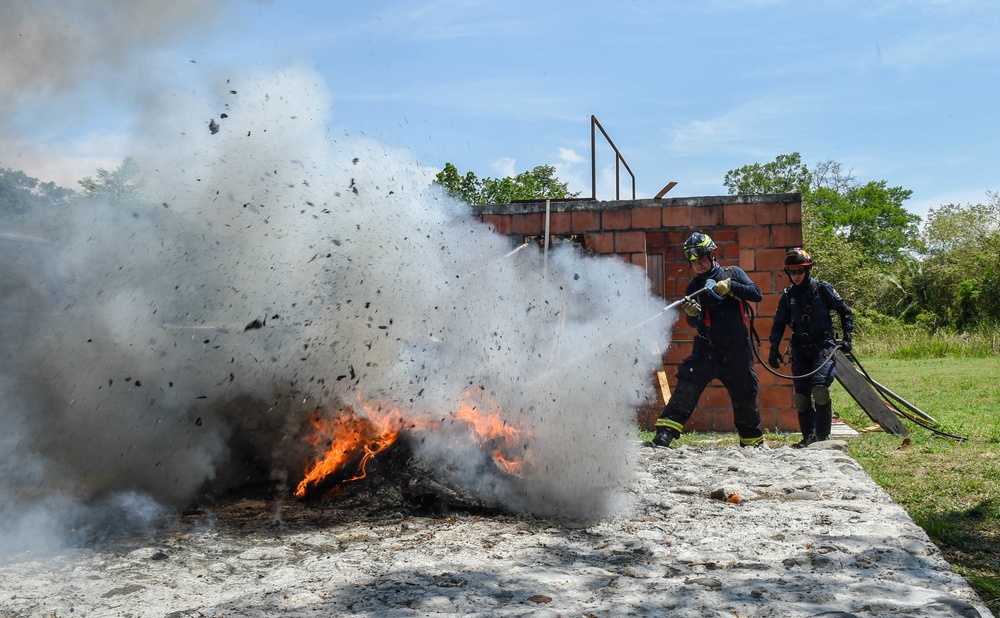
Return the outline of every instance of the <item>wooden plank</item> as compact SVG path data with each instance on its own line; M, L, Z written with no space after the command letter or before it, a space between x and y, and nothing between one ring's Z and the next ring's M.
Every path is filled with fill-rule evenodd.
M839 382L870 418L886 431L899 436L907 436L908 432L906 428L864 376L841 351L837 350L834 356L834 360L836 368L836 378Z
M667 376L664 370L656 371L661 395L665 405L670 400L670 389Z
M662 188L660 192L659 191L653 199L660 199L668 192L679 183L675 182L677 181L672 181Z

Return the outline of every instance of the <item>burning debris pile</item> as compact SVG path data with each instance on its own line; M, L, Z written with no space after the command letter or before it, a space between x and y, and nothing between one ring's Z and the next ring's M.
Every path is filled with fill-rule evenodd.
M60 292L28 319L4 324L11 349L2 360L3 444L0 546L26 532L59 543L84 520L148 522L160 515L254 484L270 485L276 497L299 495L310 500L365 483L350 479L413 461L451 502L564 517L595 518L619 508L619 491L635 472L635 407L651 394L650 376L666 346L667 319L648 320L662 310L641 268L559 246L546 257L535 246L520 251L432 183L430 172L402 153L364 138L325 139L330 101L310 72L291 70L279 74L227 80L208 100L172 98L151 104L142 138L134 144L143 200L128 204L88 204L53 243ZM109 518L105 504L124 493L144 508L116 507ZM29 503L19 498L25 486L41 486L47 499ZM50 508L53 495L73 506ZM215 132L205 129L205 118L218 118Z
M498 486L504 486L506 495L531 465L529 449L531 438L526 432L506 424L498 411L479 411L478 406L487 399L468 393L454 412L432 421L415 419L397 407L369 402L359 406L364 412L359 415L356 406L346 406L328 419L315 414L311 420L314 431L306 440L320 456L313 460L293 494L298 498L313 501L326 498L343 503L343 493L391 493L383 489L389 486L397 487L395 506L442 513L454 508L477 509L502 509L504 505L497 500ZM450 467L435 468L419 458L414 447L426 441L429 432L433 435L451 435L456 449L479 450L481 456L466 458L467 468L459 475ZM478 480L475 487L464 486L460 480L471 472ZM352 484L367 480L371 490L355 490Z

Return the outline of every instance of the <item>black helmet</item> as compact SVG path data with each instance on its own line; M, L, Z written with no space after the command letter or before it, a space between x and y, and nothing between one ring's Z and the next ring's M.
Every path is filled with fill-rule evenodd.
M799 247L797 247L789 250L786 254L784 262L784 266L801 266L808 268L812 266L812 260L810 256L806 251Z
M684 243L684 256L689 261L694 261L703 256L716 250L717 246L711 238L706 234L699 232L694 232Z

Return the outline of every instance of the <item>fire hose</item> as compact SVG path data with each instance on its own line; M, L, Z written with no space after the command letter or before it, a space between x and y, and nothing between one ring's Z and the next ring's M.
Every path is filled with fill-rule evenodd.
M960 441L967 441L966 437L956 435L945 432L936 428L937 421L873 379L863 367L856 357L851 352L844 355L856 366L863 377L889 405L890 409L896 414L936 434ZM749 330L755 343L752 347L755 355L765 369L776 376L792 380L808 378L818 372L827 364L832 361L837 350L842 348L842 342L837 342L827 357L815 370L799 376L782 374L775 371L764 361L760 354L761 339L755 329L754 322L754 313L748 302L742 301L749 317ZM909 412L902 411L899 407L905 407ZM892 401L900 405L893 405Z

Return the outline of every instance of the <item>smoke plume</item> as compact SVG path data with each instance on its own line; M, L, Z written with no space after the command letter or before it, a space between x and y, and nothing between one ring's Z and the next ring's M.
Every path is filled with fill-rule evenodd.
M469 391L479 393L529 436L524 446L535 470L515 487L482 483L482 471L446 429L419 445L418 456L452 472L453 479L512 509L572 517L599 517L618 507L615 491L630 480L636 447L635 406L648 398L672 315L648 320L662 309L641 269L614 258L592 257L559 245L545 258L535 246L511 253L516 244L475 219L468 206L446 195L408 154L356 135L334 138L327 134L332 99L310 70L290 68L281 72L220 80L209 99L172 96L151 103L134 147L144 201L123 206L88 202L80 207L72 231L55 241L47 267L56 292L30 290L34 310L6 315L1 323L9 344L2 361L0 422L0 548L15 552L30 537L38 544L92 541L109 528L142 529L163 512L246 483L295 479L312 453L300 439L310 414L366 399L393 402L418 418L441 419Z

